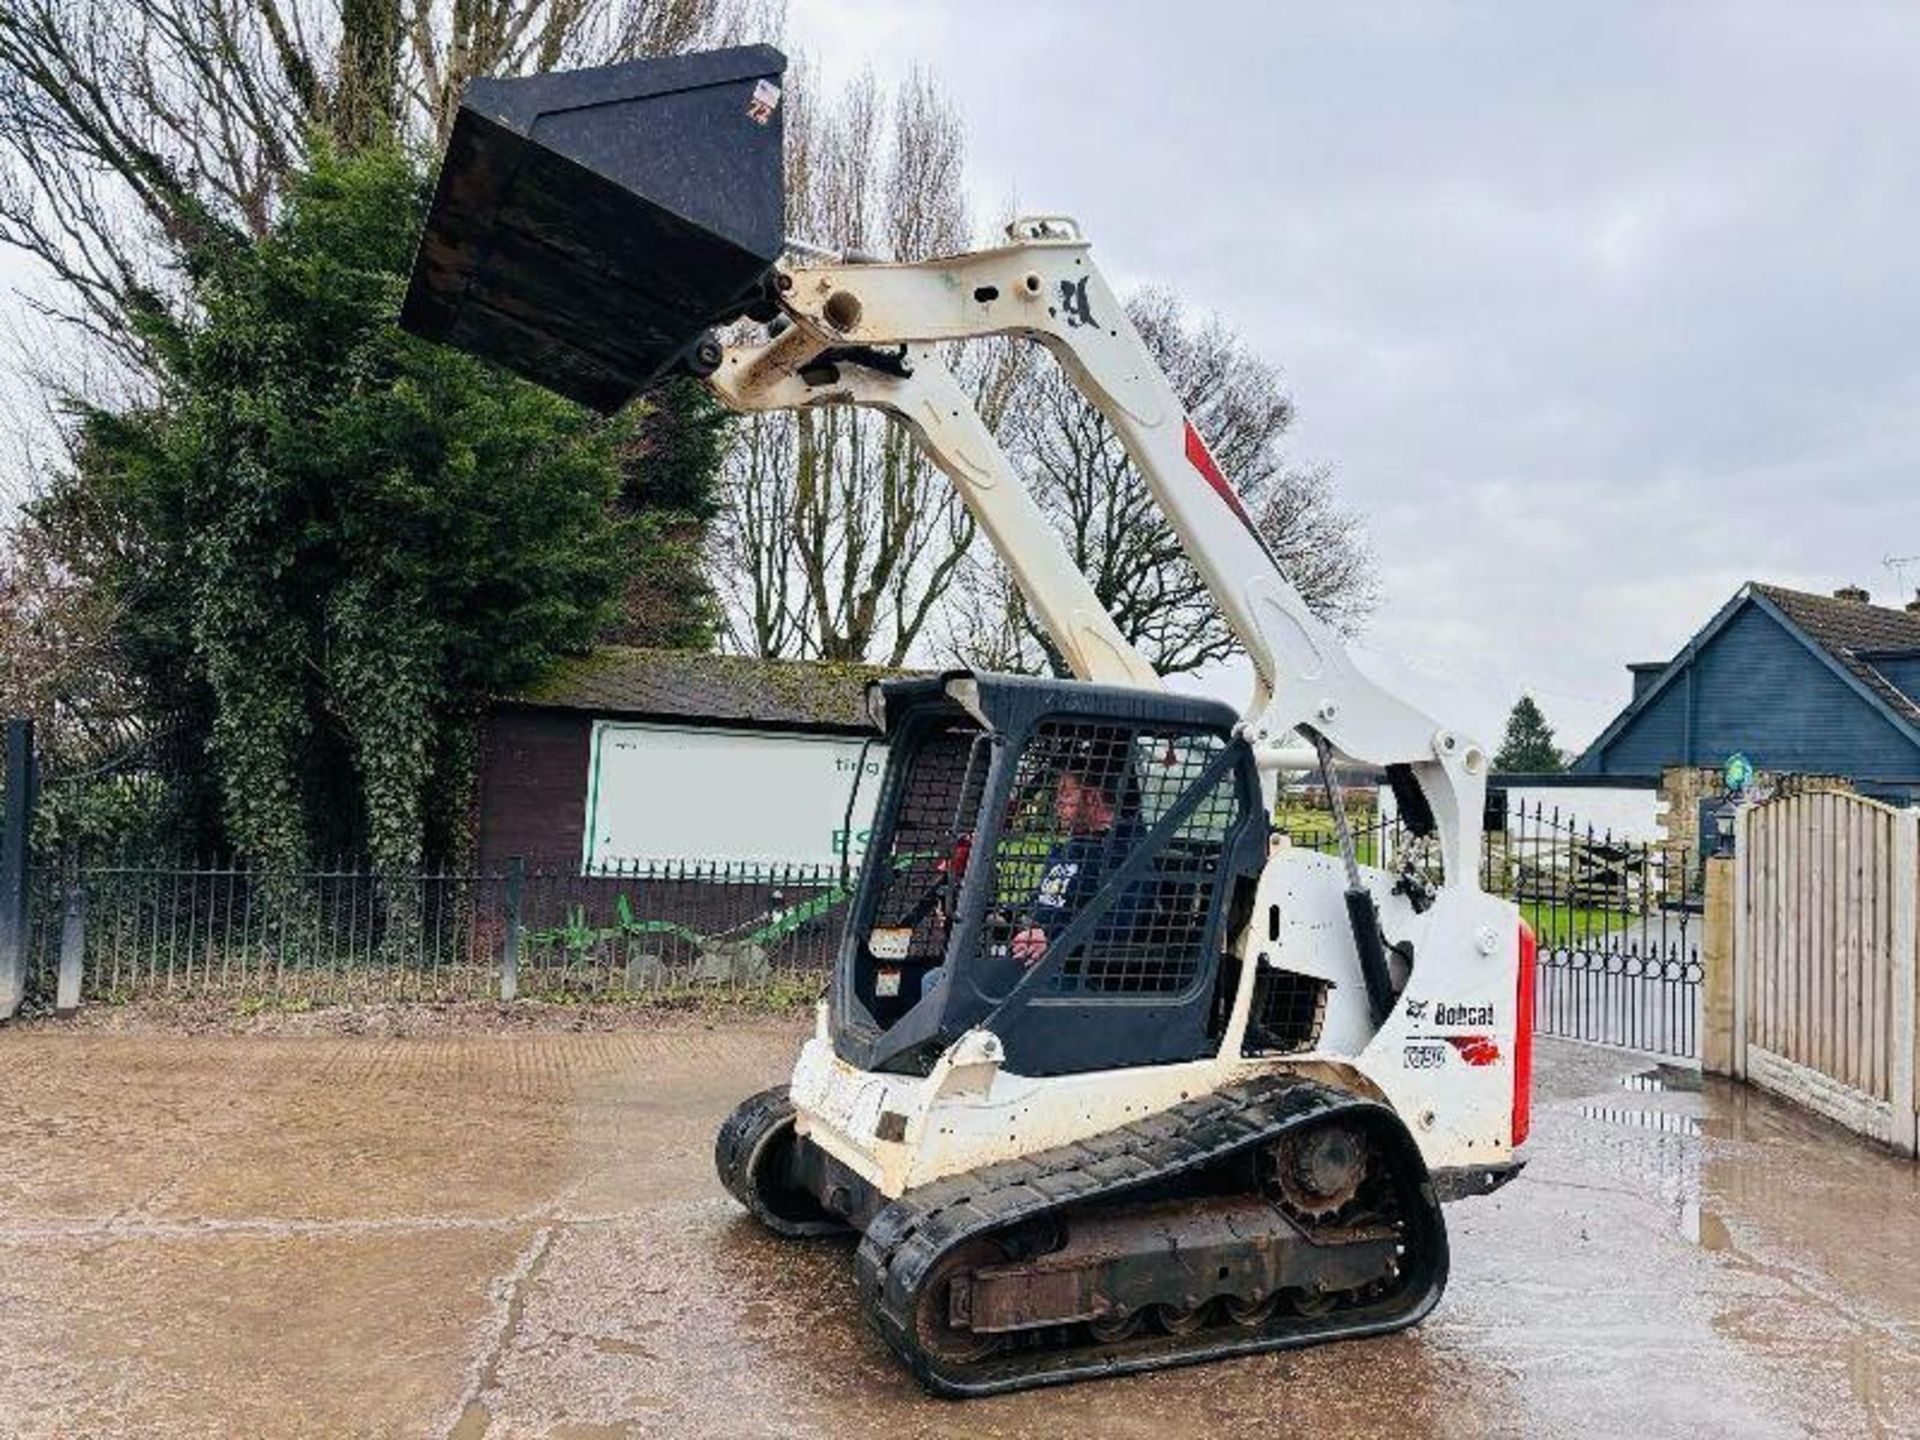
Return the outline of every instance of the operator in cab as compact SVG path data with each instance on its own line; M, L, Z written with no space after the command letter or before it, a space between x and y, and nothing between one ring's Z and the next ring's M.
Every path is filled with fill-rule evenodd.
M1013 957L1029 968L1045 956L1051 943L1101 889L1108 874L1125 860L1142 835L1137 803L1126 803L1125 751L1110 756L1099 749L1070 758L1059 776L1054 795L1054 817L1063 837L1049 851L1028 909L1031 922L1013 934L1010 947ZM1117 900L1100 928L1105 931L1127 932L1139 907L1138 884Z
M1057 838L1039 868L1037 883L1018 913L1017 927L1007 941L1007 952L1026 969L1044 959L1052 943L1100 891L1109 875L1126 860L1143 835L1138 802L1126 780L1126 747L1123 743L1111 746L1094 745L1070 755L1062 765L1053 793L1052 815ZM1115 900L1097 929L1102 938L1130 933L1143 907L1144 884L1136 882ZM931 995L945 980L945 965L930 970L922 981L922 996Z

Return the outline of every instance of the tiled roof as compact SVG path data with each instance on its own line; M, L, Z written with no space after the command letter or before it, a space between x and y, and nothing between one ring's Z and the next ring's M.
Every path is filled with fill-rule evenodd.
M1888 681L1866 657L1876 652L1920 651L1920 613L1754 582L1750 589L1773 603L1801 630L1901 716L1920 723L1920 697L1908 696Z
M661 649L611 646L558 662L539 682L506 699L507 703L533 707L590 711L599 714L660 717L775 727L865 729L867 724L863 700L868 681L911 673L872 665L835 662L779 661Z

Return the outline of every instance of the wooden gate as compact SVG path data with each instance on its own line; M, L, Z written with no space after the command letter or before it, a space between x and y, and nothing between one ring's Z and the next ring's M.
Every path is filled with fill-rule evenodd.
M1738 821L1734 903L1733 1071L1910 1154L1914 1152L1920 1092L1916 1084L1916 892L1920 890L1920 810L1898 810L1850 793L1814 791L1743 807Z

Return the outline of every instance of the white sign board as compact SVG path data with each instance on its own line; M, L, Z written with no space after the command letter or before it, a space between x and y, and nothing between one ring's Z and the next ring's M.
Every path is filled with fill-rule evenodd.
M582 870L589 874L660 863L724 863L769 866L837 864L850 795L863 760L861 739L662 726L602 720L592 727ZM848 854L856 865L864 848L885 758L885 747L876 739L866 750Z

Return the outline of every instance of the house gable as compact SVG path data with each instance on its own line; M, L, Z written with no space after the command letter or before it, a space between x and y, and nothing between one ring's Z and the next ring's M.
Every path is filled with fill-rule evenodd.
M1670 764L1719 765L1733 751L1743 752L1761 769L1873 776L1906 776L1920 773L1920 744L1855 680L1772 606L1745 593L1718 616L1579 759L1574 768L1587 773L1652 774Z
M1666 684L1658 693L1644 697L1646 702L1613 739L1593 745L1573 764L1574 771L1607 774L1656 775L1686 749L1686 684Z

